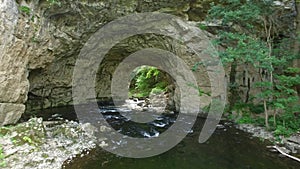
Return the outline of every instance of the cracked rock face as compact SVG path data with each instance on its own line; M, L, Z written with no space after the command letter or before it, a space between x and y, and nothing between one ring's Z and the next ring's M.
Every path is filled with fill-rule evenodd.
M18 15L18 11L17 6L15 2L10 0L3 0L0 4L0 51L1 49L0 58L0 125L10 124L8 123L16 122L21 115L24 111L26 107L22 104L27 100L27 95L29 84L27 78L26 65L28 60L27 58L23 58L22 54L24 49L25 43L17 38L13 35L16 29L17 25Z
M126 15L138 12L149 12L156 11L170 13L181 17L187 20L190 14L191 3L187 1L178 1L178 3L170 3L159 1L142 1L130 0L132 1L121 2L107 1L103 2L95 1L74 1L62 2L61 7L54 5L45 9L42 8L43 4L39 4L38 9L43 12L39 13L40 18L44 18L44 24L36 37L38 46L42 40L53 46L47 50L53 51L54 57L50 64L46 64L41 70L35 64L39 62L33 60L39 57L32 57L29 64L32 68L29 75L30 87L26 107L28 112L44 108L54 107L72 104L72 82L73 72L76 60L81 49L90 36L94 34L97 30L111 21ZM110 98L110 86L112 75L118 65L125 57L138 50L149 47L154 47L174 52L174 47L178 47L177 51L182 54L184 59L189 60L189 64L193 65L196 61L191 59L191 52L179 45L172 46L173 41L163 36L149 35L143 36L134 36L119 43L113 48L110 51L104 59L98 70L96 88L97 99L102 100L106 100ZM207 88L208 84L202 84ZM52 38L45 38L49 35Z
M71 81L74 64L80 50L87 39L102 26L115 19L132 13L141 12L163 12L176 15L185 19L200 20L194 12L203 7L198 3L208 3L211 1L194 2L179 0L175 3L172 1L152 1L146 0L138 1L134 0L118 2L112 0L106 1L97 1L95 0L83 1L72 0L68 1L60 1L60 4L52 4L43 0L1 0L0 5L0 84L0 125L15 123L20 117L24 111L26 103L28 111L36 109L60 106L72 104L71 94ZM116 57L110 57L105 64L100 66L99 75L99 81L97 84L97 93L105 92L102 96L110 95L106 92L109 87L106 81L110 82L111 74L118 62L114 61L119 59L120 55L138 47L139 41L144 38L136 38L133 42L133 46L121 47L120 51L114 51L110 54ZM153 46L156 42L151 42L147 46Z
M196 21L200 21L204 18L209 5L212 0L174 0L161 1L147 0L132 0L122 1L108 0L104 1L92 0L70 0L66 1L60 0L58 4L51 4L45 0L0 0L0 7L0 117L0 125L16 123L24 111L26 106L26 111L29 112L39 109L73 104L72 97L72 79L75 63L81 49L87 40L99 29L108 23L120 17L135 13L154 12L162 12L178 16L185 20ZM182 59L186 61L189 66L193 66L198 61L193 59L193 52L180 44L173 45L173 41L163 36L151 35L135 36L118 43L107 55L99 67L97 75L96 92L99 100L107 100L110 96L110 86L112 75L114 71L122 59L134 52L143 48L154 47L173 52L175 47L175 53L181 55ZM210 91L210 83L204 72L200 78L199 85L205 91ZM236 77L246 75L245 80L239 78L242 84L252 80L252 72L248 70L245 74L241 69ZM248 92L249 88L245 88L243 95ZM202 66L198 71L204 71ZM196 27L196 25L191 25L191 27Z

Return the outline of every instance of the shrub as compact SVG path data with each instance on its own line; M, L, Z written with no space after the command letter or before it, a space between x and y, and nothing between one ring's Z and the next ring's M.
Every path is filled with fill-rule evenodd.
M292 130L293 129L287 128L281 125L277 125L276 128L275 132L274 130L274 135L277 136L283 135L284 136L289 136L293 133L295 132Z

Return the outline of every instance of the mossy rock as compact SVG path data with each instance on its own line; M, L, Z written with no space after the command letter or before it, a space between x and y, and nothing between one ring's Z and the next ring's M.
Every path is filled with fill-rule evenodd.
M22 145L27 143L31 145L35 145L37 146L43 143L44 140L46 135L45 129L43 125L43 121L42 118L34 118L24 123L19 124L15 126L3 127L0 128L0 134L4 136L6 135L10 135L11 139L14 143L18 145Z

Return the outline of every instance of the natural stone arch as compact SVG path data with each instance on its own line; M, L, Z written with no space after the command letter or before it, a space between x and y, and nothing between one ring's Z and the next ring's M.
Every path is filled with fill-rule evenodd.
M57 5L49 6L48 2L43 0L36 1L30 0L4 0L0 7L0 11L6 11L1 13L1 23L6 24L1 27L10 29L0 30L1 35L8 33L11 38L7 38L0 42L5 42L3 48L9 52L2 52L1 57L5 55L5 61L13 59L14 64L2 65L7 62L1 62L1 69L5 68L3 75L4 79L13 79L6 86L0 85L1 92L0 97L0 107L1 111L0 120L0 125L14 123L18 120L20 115L24 112L24 104L26 104L28 112L37 108L42 108L53 107L72 104L72 100L69 99L71 95L71 84L69 79L77 56L82 46L89 36L102 26L119 17L137 12L150 12L154 11L170 13L186 19L200 21L204 15L198 16L197 11L204 11L197 3L209 3L207 2L196 2L182 1L174 2L158 1L153 4L146 1L126 1L122 2L110 1L103 2L95 1L79 1L75 0L65 1L61 1L61 7ZM18 10L18 6L27 6L32 11L28 14ZM15 74L9 74L7 70L14 70ZM9 91L13 91L13 94L2 94ZM11 96L15 96L15 98L6 98ZM13 23L7 22L10 19Z
M178 143L178 141L185 137L187 128L191 129L199 113L200 103L200 99L198 95L198 82L209 80L211 83L212 91L211 96L216 97L213 101L209 111L208 118L203 127L204 132L200 133L199 142L204 142L211 136L211 131L215 129L215 125L219 122L225 105L224 101L226 96L224 80L225 74L222 66L213 46L210 41L205 32L194 26L183 21L179 18L169 15L158 13L140 13L126 16L115 20L99 29L85 44L78 57L75 65L72 90L73 102L75 105L76 114L81 122L89 122L96 125L103 123L108 124L99 114L97 110L99 109L96 103L95 83L98 66L109 52L118 42L135 35L150 33L163 35L171 37L181 42L185 46L190 49L191 53L195 53L197 57L193 57L189 60L182 58L164 50L160 50L152 48L148 49L140 50L127 58L122 63L123 67L116 71L118 73L113 76L112 85L112 97L118 101L122 101L127 98L128 94L125 89L130 78L130 72L134 70L139 65L148 63L152 66L156 65L169 73L174 78L180 89L180 112L177 118L179 119L174 125L157 139L153 140L152 145L159 145L158 142L162 139L169 139L168 142L172 140L174 141L166 147L156 147L147 152L138 150L134 153L126 154L133 147L126 147L125 151L118 149L114 150L116 154L128 157L132 155L136 157L148 157L156 154L162 150L168 150ZM191 70L189 63L193 59L193 65L196 63L203 64L208 75L209 79L204 78L201 73L194 75ZM149 115L137 113L133 116L134 121L143 122L148 121ZM135 145L137 140L134 138L128 138L128 145ZM184 127L185 129L180 132L176 132L176 139L171 131ZM137 144L149 145L149 141L142 140ZM122 136L117 132L113 139L119 140ZM188 82L196 86L196 90L188 86ZM87 107L78 105L78 104L89 103ZM108 151L113 150L109 147ZM195 71L199 69L195 68Z
M196 63L202 61L196 56L195 52L190 49L179 41L166 36L155 34L144 34L142 35L138 35L125 39L113 47L105 57L99 68L96 85L97 100L102 101L109 101L111 97L110 94L110 87L112 75L119 63L130 54L144 48L157 48L171 52L183 59L192 70ZM61 106L68 105L72 105L72 95L71 91L72 83L72 74L77 56L74 54L69 57L61 58L57 58L48 66L44 69L37 69L30 74L29 79L32 85L29 94L29 99L27 102L27 111L37 110L40 109ZM208 93L211 92L211 87L206 68L200 64L194 73L198 80L200 88ZM202 102L202 106L208 105L210 101L210 97L207 97L206 102ZM190 26L198 29L192 23ZM210 34L203 32L205 36ZM194 45L201 43L196 41Z
M199 61L193 52L185 46L177 42L173 38L152 34L145 35L138 35L124 40L113 47L105 57L99 68L97 76L96 88L97 98L102 101L110 100L110 87L112 75L119 63L127 56L134 52L144 48L151 47L169 51L179 56L188 63L191 68ZM29 79L32 85L29 94L29 99L27 103L28 111L37 109L54 107L66 105L72 105L71 86L73 69L75 64L76 56L71 57L55 59L53 63L48 66L44 69L37 69L30 74ZM207 91L210 91L210 86L208 77L203 66L199 66L199 70L195 71L195 75L201 75L202 80L200 82L201 87Z
M72 105L71 92L71 78L75 61L80 50L87 39L97 30L114 19L127 14L133 13L135 9L142 12L154 11L169 5L168 3L160 2L156 2L158 6L149 6L148 2L138 1L129 2L124 6L121 1L117 4L97 2L92 2L88 3L76 1L62 2L63 9L57 6L53 6L49 8L45 8L46 6L45 2L34 3L29 1L29 4L24 4L36 9L36 7L43 16L38 26L43 33L41 34L45 37L45 40L37 38L42 41L38 43L41 44L46 41L44 46L51 45L41 51L46 51L50 53L40 52L49 57L44 60L52 63L39 62L39 59L46 57L32 55L32 59L30 61L31 69L29 75L30 87L28 97L29 98L26 104L27 112L39 109L68 105ZM195 5L185 2L181 2L176 5L172 5L168 12L179 16L187 17L193 14L190 10L188 14L184 14L185 9L190 5L194 6ZM106 74L104 79L109 79L110 73L105 65L99 68L104 68L101 74ZM114 67L115 62L106 62L110 67ZM104 11L109 5L111 9L108 11ZM44 36L49 34L53 37L46 37ZM107 85L103 85L99 82L99 86L109 86ZM103 92L108 88L103 87ZM41 49L35 49L39 51Z
M212 83L208 86L213 89L211 91L211 96L216 98L211 107L213 111L212 117L216 116L218 119L223 110L222 107L226 98L224 79L225 76L223 67L221 66L220 61L206 33L193 25L187 23L176 17L169 15L165 15L157 13L144 13L142 14L136 14L127 16L116 20L103 27L92 36L81 51L80 56L77 60L74 72L73 87L73 94L74 104L78 104L85 103L89 100L96 101L95 99L96 95L94 91L95 86L94 82L98 66L113 47L117 45L117 42L135 35L143 34L147 33L158 34L171 37L182 43L182 45L186 47L188 52L184 52L179 56L183 61L176 61L162 56L166 55L174 59L177 58L165 53L162 55L157 51L153 52L157 55L161 55L162 58L166 59L166 63L160 66L167 67L172 70L170 72L181 70L186 70L190 72L195 63L204 64L205 70L196 68L193 76L197 81L190 79L191 76L186 74L172 74L181 78L177 78L181 83L181 100L188 95L187 91L183 92L185 88L193 88L188 86L188 83L192 83L196 88L200 87L203 91L203 86L200 82ZM149 57L141 57L142 53L139 53L141 61L146 59L154 65L156 64L151 59L157 57L152 54L148 55L149 51L145 51ZM186 105L190 105L191 102L197 103L197 109L194 105L194 112L198 113L199 109L198 103L200 103L200 99L192 99L190 98ZM204 105L212 101L202 96L201 104ZM195 89L192 94L197 96L199 90ZM205 78L205 73L207 73L210 78ZM220 101L219 105L220 109L215 104ZM187 69L180 66L187 65ZM123 89L126 87L123 86L118 89ZM127 94L123 90L121 94ZM127 70L132 71L133 67ZM163 41L164 44L168 44Z
M117 67L118 67L119 63L123 60L128 56L133 53L144 48L157 48L168 51L176 53L181 49L182 50L182 46L169 37L165 37L161 35L151 34L144 34L142 35L138 35L125 39L113 47L105 57L99 68L97 75L97 86L96 90L97 96L100 100L102 99L98 97L110 97L111 92L110 87L112 75ZM103 86L108 86L104 89ZM103 83L103 79L105 79Z

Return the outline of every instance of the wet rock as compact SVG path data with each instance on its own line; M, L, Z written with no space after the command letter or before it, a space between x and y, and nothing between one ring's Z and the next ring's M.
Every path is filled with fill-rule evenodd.
M91 136L95 135L93 134L98 131L96 127L89 123L85 123L81 125L83 130L85 131L87 135Z
M217 127L217 129L225 129L225 126L221 124L218 124Z
M109 145L104 141L100 141L102 142L98 145L101 147L107 147Z
M287 154L290 154L292 152L290 150L285 147L278 147L280 150Z
M298 145L294 143L289 142L285 142L285 144L284 144L287 149L291 151L290 152L294 154L298 153L298 150L300 150L299 147L300 149L299 145Z
M76 155L87 149L93 149L96 145L96 138L85 132L83 128L89 125L83 126L77 122L69 121L62 124L54 122L45 123L39 118L34 119L31 119L27 122L14 126L8 128L4 128L6 132L3 137L0 137L0 142L3 147L3 152L5 156L5 161L7 166L3 168L26 169L34 168L41 169L60 169L62 165L68 158ZM43 124L48 124L47 126Z
M158 121L160 122L152 122L151 124L157 127L163 128L168 124Z
M154 93L150 93L149 100L150 104L152 107L161 108L165 109L167 100L167 97L163 94L165 93L157 93L159 94Z
M100 126L100 131L103 132L110 132L111 130L111 128L103 125L104 126Z
M300 135L295 135L293 136L292 136L288 138L287 137L287 141L292 142L296 144L300 145Z
M276 144L283 145L281 146L283 150L283 151L289 154L289 153L298 154L300 153L300 136L298 135L297 134L288 138L282 137L284 136L279 136L280 141L277 140L273 134L273 133L266 130L263 127L255 126L251 124L239 124L235 126L237 127L237 128L249 133L250 133L255 137L257 137L269 140L276 143Z
M265 130L265 128L257 126L255 126L251 124L238 124L236 127L239 129L243 130L243 131L253 134L253 136L258 137L265 139L271 140L275 140L275 138L272 133Z
M285 139L284 143L287 148L293 153L297 153L300 154L300 135L294 135L290 137Z

